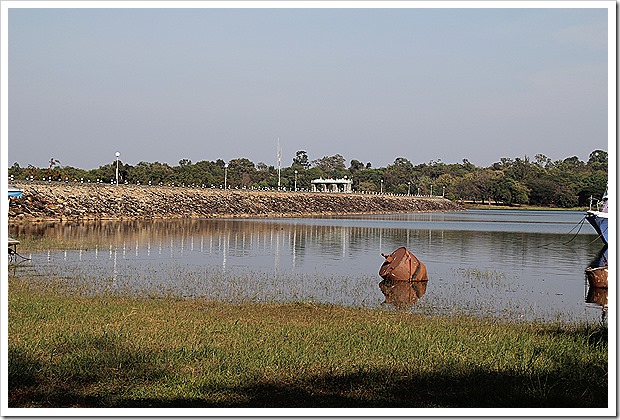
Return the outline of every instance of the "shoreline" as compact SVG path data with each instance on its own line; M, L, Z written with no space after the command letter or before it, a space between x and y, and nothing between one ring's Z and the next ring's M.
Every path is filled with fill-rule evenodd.
M532 206L534 205L518 204L509 205L503 204L474 203L467 201L459 204L465 210L509 210L530 211L528 210L537 211L587 211L587 208L581 207L566 208L556 207Z
M39 183L14 182L15 186L24 189L22 198L11 199L9 207L9 223L59 221L136 220L189 218L283 218L417 212L444 211L461 211L463 207L442 197L427 197L350 193L291 192L287 191L224 190L205 188L131 185Z
M132 298L112 295L89 297L53 279L19 279L9 275L8 405L12 408L25 407L121 408L140 407L153 410L168 407L208 408L271 407L276 408L355 407L501 408L513 410L517 407L571 407L575 409L604 410L608 402L607 368L608 350L606 325L523 323L458 315L429 317L423 313L317 304L312 302L231 304L204 299Z

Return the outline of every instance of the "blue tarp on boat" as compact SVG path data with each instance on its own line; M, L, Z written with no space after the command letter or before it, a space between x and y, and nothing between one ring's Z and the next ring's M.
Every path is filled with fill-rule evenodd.
M21 198L23 191L22 189L13 186L9 186L8 189L8 194L9 198Z

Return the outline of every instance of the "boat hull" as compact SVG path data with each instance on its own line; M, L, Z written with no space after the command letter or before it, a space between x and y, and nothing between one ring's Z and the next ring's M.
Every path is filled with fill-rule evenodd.
M11 198L21 198L22 196L23 190L19 188L9 185L8 190L8 197Z
M609 243L608 242L608 213L606 213L595 211L588 211L586 214L586 219L592 226L599 235L605 244Z

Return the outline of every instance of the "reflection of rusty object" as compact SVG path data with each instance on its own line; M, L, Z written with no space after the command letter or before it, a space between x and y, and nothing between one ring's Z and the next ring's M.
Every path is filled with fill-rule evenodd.
M593 303L601 306L606 307L608 303L608 288L590 287L586 298L586 303Z
M594 288L608 288L608 266L604 266L602 267L590 267L586 268L585 273L587 279L590 286Z
M397 307L406 307L412 305L421 297L425 294L428 281L408 281L388 280L384 280L379 283L380 288L385 297L385 303L393 305Z
M379 271L379 275L385 280L392 280L407 281L411 280L416 281L427 281L428 279L426 268L423 263L416 258L406 247L400 247L391 254L389 255L381 254L384 256L385 260Z

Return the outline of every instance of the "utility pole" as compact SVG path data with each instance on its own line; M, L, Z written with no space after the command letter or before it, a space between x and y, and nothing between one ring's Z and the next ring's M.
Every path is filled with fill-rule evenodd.
M281 148L279 138L278 136L277 143L277 156L278 176L278 190L280 190L281 186Z
M224 190L228 189L227 188L227 170L229 165L230 164L226 163L224 165L225 172L224 177Z
M116 184L118 187L119 169L119 159L120 153L118 150L115 154L116 158Z

